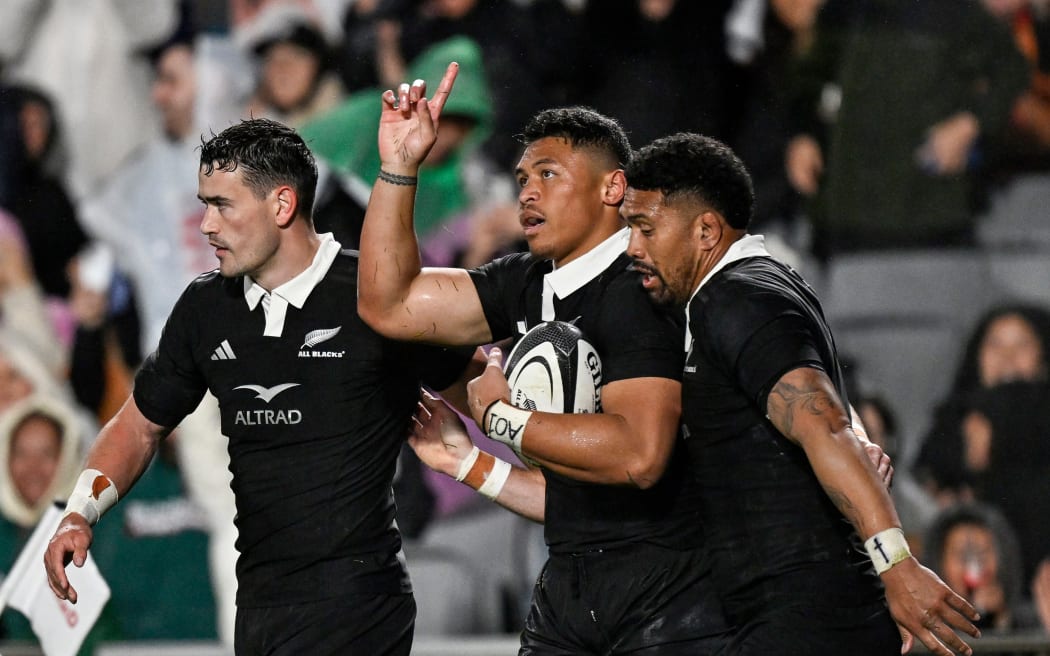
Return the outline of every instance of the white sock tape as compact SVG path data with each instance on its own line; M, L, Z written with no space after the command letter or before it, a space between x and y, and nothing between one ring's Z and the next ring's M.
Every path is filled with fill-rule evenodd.
M497 458L492 469L489 473L484 482L478 489L479 493L491 500L495 500L501 491L507 480L513 467L507 462Z
M875 567L877 574L881 574L910 557L911 553L907 542L901 529L895 527L880 532L865 541L865 547Z
M111 479L97 469L87 469L81 473L71 494L67 501L65 515L76 512L85 518L89 525L94 526L103 514L117 502L119 497L116 488Z
M480 450L477 446L474 446L472 450L464 460L460 464L456 477L456 481L461 482L465 479L476 462L479 456Z
M488 437L508 445L517 453L521 454L521 445L526 425L532 413L513 406L503 401L497 401L492 404L487 411L486 433Z

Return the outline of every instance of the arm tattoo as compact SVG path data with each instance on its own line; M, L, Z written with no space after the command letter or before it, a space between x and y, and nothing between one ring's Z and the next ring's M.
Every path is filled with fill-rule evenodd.
M797 421L801 425L806 417L823 417L829 425L833 425L836 417L842 415L842 408L824 386L807 384L799 385L786 382L782 379L771 390L768 402L769 419L780 432L793 442L800 443L799 436L793 434ZM848 490L830 486L822 479L821 484L832 503L854 526L859 526L860 517L854 504L849 497Z
M828 496L837 509L855 526L859 526L856 510L853 504L845 493L839 490L823 486Z
M811 387L799 387L781 380L771 390L768 403L770 415L770 419L784 435L794 440L792 435L796 413L801 412L814 416L821 416L834 407L834 403L828 396L825 390Z

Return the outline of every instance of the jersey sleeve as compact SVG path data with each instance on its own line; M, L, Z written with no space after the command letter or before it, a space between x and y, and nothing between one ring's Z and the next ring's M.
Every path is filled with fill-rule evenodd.
M739 284L722 286L705 300L698 331L694 331L694 339L707 350L709 358L726 372L764 414L769 391L783 375L797 368L808 367L827 370L820 354L818 332L806 313L788 296L765 290L754 289Z
M190 413L195 409L202 399L207 387L201 371L194 357L195 336L197 332L195 314L193 310L196 283L192 283L175 305L165 325L157 349L147 357L136 374L133 395L136 403L143 415L150 421L160 426L175 427Z
M470 269L469 274L474 284L494 342L507 338L514 334L514 323L513 308L524 287L525 274L531 262L530 255L523 253L516 253L495 260L475 269Z
M404 357L410 359L410 365L416 372L421 381L428 387L436 391L445 390L458 380L471 360L476 348L472 346L466 347L441 347L409 342L401 352Z
M624 379L647 377L667 378L681 381L684 362L684 324L670 313L654 305L631 278L617 285L611 286L601 304L600 334L587 338L596 340L594 344L601 355L603 384Z

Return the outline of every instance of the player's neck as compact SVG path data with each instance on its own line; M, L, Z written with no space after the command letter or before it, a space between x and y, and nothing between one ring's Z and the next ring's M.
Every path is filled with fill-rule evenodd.
M697 258L698 266L694 275L693 286L694 292L700 284L709 273L720 265L727 255L731 247L742 237L746 235L746 231L727 229L719 240L709 249L699 248Z
M593 229L587 233L584 237L570 252L559 258L554 258L554 263L556 268L564 266L592 251L625 227L618 214L604 216L595 222Z
M269 292L293 279L305 271L311 266L320 246L320 238L311 226L293 224L282 237L279 247L264 267L252 274L254 282Z

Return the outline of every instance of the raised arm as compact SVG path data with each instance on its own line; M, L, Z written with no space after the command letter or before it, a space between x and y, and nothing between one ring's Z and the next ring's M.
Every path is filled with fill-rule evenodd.
M884 583L891 613L901 629L905 652L912 647L911 635L917 636L933 653L947 655L957 652L968 654L972 651L951 628L955 627L975 637L980 633L971 622L979 618L973 607L911 556L900 529L900 522L885 485L850 427L848 411L841 402L830 379L820 370L804 367L790 371L780 378L767 397L768 418L782 434L802 447L818 479L833 502L860 534Z
M421 80L399 86L397 95L389 89L383 94L378 136L381 168L367 208L360 241L360 274L358 286L358 311L363 320L379 333L395 339L428 341L445 344L479 344L491 342L491 336L477 293L466 271L461 269L423 269L413 223L415 195L420 167L436 140L439 116L456 78L459 65L452 63L448 68L433 99L425 98L426 84Z
M544 522L545 496L545 480L540 470L515 466L478 450L471 440L461 419L444 402L424 392L408 442L422 462L432 469L456 479L513 512L536 522Z
M595 483L630 485L644 489L653 486L663 474L677 438L681 409L681 385L677 380L655 377L632 378L611 382L602 387L602 414L562 414L526 411L509 405L509 387L500 365L500 350L492 348L484 374L468 384L469 404L472 415L488 436L504 443L550 470L575 479Z
M57 597L76 604L77 592L69 583L64 567L71 561L78 567L83 566L92 540L92 527L109 507L128 492L152 460L160 440L172 430L155 424L143 417L133 397L129 397L122 408L103 428L88 454L85 467L67 504L67 513L60 523L45 552L44 563L50 587Z

